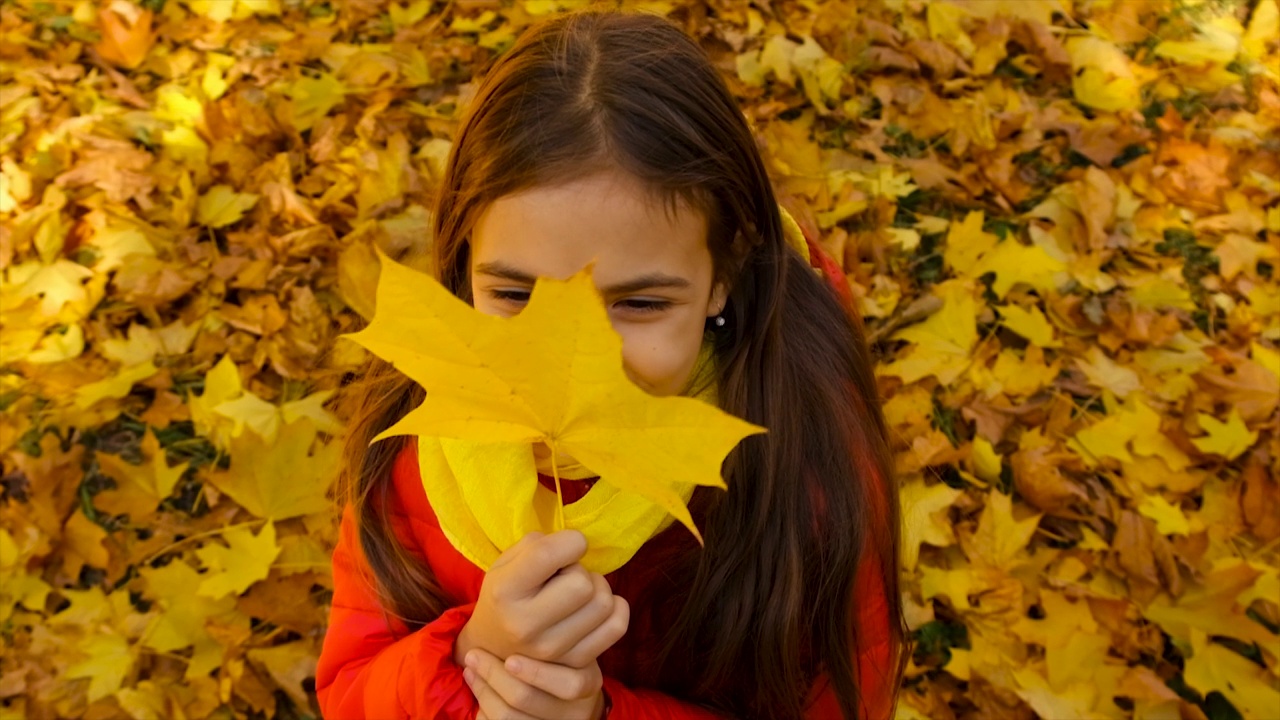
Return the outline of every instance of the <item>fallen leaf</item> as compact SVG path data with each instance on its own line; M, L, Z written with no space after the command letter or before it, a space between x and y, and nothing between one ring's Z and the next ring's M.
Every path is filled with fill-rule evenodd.
M102 36L95 48L103 58L119 66L130 69L135 68L144 61L155 41L155 36L152 32L153 13L150 9L139 10L129 3L116 2L98 11L99 26Z

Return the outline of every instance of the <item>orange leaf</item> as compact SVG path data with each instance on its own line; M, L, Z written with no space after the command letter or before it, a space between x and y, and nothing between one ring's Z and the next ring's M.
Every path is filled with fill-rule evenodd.
M130 69L136 68L146 57L155 40L152 30L153 13L149 10L143 10L130 13L131 17L127 17L118 10L120 4L115 4L110 8L100 9L98 16L102 38L95 47L104 59L116 65Z

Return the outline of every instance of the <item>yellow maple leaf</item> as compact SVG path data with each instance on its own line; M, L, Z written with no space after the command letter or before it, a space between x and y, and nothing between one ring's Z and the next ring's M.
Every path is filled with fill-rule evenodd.
M976 49L975 43L963 28L963 21L969 14L965 8L944 2L937 2L926 5L926 19L930 37L953 46L965 59L972 58Z
M1146 494L1136 508L1138 512L1156 522L1157 532L1168 535L1173 534L1188 535L1191 531L1191 525L1188 519L1180 507L1172 504L1159 495Z
M103 543L107 538L106 531L82 512L71 512L63 528L62 547L64 568L70 577L77 577L85 564L105 569L109 563L110 553Z
M1083 358L1075 358L1076 365L1087 377L1092 385L1110 391L1120 398L1124 398L1134 391L1141 389L1141 382L1136 372L1115 362L1099 346L1090 346Z
M89 242L100 254L93 267L99 272L106 272L123 264L129 255L137 254L155 256L155 250L144 234L135 227L123 225L110 225L97 229Z
M986 215L980 211L974 211L967 214L962 223L951 222L947 235L944 259L958 274L970 276L979 258L997 245L998 237L982 230Z
M526 513L531 488L539 488L534 471L534 444L542 443L557 457L569 456L601 476L587 496L568 507L551 495L554 528L577 527L591 542L609 538L618 551L607 562L628 559L650 535L630 536L628 522L652 504L679 520L701 541L685 503L695 484L726 488L719 472L724 456L746 436L765 431L700 400L683 396L653 397L630 381L624 371L621 341L591 280L591 264L565 281L540 278L525 309L511 319L482 314L452 294L429 276L392 261L378 250L381 266L374 321L361 332L344 336L389 361L428 391L424 403L373 440L399 435L418 435L424 485L447 535L474 561L489 562L527 530L540 529L537 516ZM610 488L627 495L595 519L566 514ZM460 476L457 482L440 482L451 470ZM636 514L611 516L630 506ZM513 483L505 493L493 483Z
M52 364L78 357L85 351L85 341L83 328L78 324L73 324L66 328L65 332L59 333L55 327L36 344L22 359L26 362L34 364Z
M915 342L905 356L880 369L881 374L898 376L909 383L932 374L945 384L949 384L966 370L970 362L970 352L977 341L976 310L972 283L964 278L940 283L933 288L933 293L943 300L942 309L921 322L898 331L894 337Z
M193 12L203 15L216 22L222 23L232 19L243 20L255 14L264 15L278 15L282 12L279 0L187 0L186 4Z
M980 478L988 482L993 482L999 478L1002 467L1002 461L1000 456L994 449L993 445L985 438L978 436L972 441L972 457L975 474Z
M1194 66L1201 68L1205 65L1224 65L1232 61L1240 50L1240 32L1242 28L1233 19L1234 29L1215 23L1206 24L1200 27L1196 37L1189 40L1165 40L1156 45L1152 52L1157 56L1168 59L1176 63Z
M312 446L317 437L315 426L309 417L304 416L291 423L282 426L274 439L266 439L255 433L245 433L230 439L231 464L228 470L209 473L208 480L215 486L257 517L278 520L321 512L330 507L325 494L334 477L339 449L337 442L331 442L312 451Z
M16 287L16 297L39 297L41 301L40 310L45 316L54 317L65 304L83 300L87 294L83 281L95 275L90 269L65 259L59 258L47 265L35 260L9 267L6 283Z
M1241 48L1246 56L1260 59L1264 55L1268 41L1274 42L1275 38L1280 37L1280 5L1274 0L1260 0L1255 6L1247 29L1241 41Z
M989 493L975 532L962 536L962 544L971 562L992 568L1008 570L1014 565L1019 554L1025 555L1025 549L1037 529L1043 513L1036 513L1015 520L1012 498L1000 492L993 491Z
M148 680L141 680L133 687L123 687L115 693L114 700L125 710L129 717L136 718L156 719L164 717L168 714L170 705L170 694L164 689L172 686L167 683L161 684Z
M1067 444L1069 448L1076 452L1091 466L1096 465L1101 458L1109 457L1126 462L1134 460L1127 450L1127 443L1134 437L1136 430L1132 428L1123 415L1113 414L1077 433Z
M1044 361L1044 353L1038 346L1029 345L1020 357L1018 352L1008 348L1002 349L990 371L990 382L985 384L984 392L989 396L1002 392L1011 397L1030 396L1052 382L1059 374L1060 360L1056 359L1047 366Z
M1004 325L1036 346L1043 348L1061 347L1061 342L1056 339L1054 327L1037 307L1033 306L1028 310L1016 305L1008 305L996 307L1002 317Z
M105 490L94 497L94 505L113 514L128 514L134 522L139 522L155 511L160 502L169 496L177 482L188 468L184 462L170 468L167 462L165 453L153 431L149 427L140 444L144 460L141 465L130 464L118 456L100 452L95 456L101 472L116 481L118 488Z
M1187 660L1184 675L1187 684L1206 694L1215 690L1221 692L1242 715L1247 720L1262 720L1275 717L1280 704L1280 691L1274 687L1265 670L1252 661L1217 643L1209 642L1204 632L1193 628L1191 635L1193 655Z
M269 519L264 528L256 534L244 527L231 527L221 534L228 546L211 543L195 551L208 570L203 577L196 591L199 596L217 599L230 595L243 593L254 583L267 577L271 566L281 549L277 545L274 523Z
M1190 458L1171 440L1160 430L1161 416L1136 396L1125 413L1125 422L1133 431L1132 439L1134 452L1139 455L1158 457L1176 473L1183 471L1191 464Z
M1102 720L1108 716L1094 710L1099 694L1096 688L1089 683L1081 682L1073 683L1067 688L1052 688L1047 677L1047 668L1043 673L1032 666L1028 665L1012 670L1012 676L1016 683L1016 694L1021 698L1042 718L1071 718L1075 720Z
M259 196L251 193L237 193L231 186L219 184L211 188L198 199L196 207L196 220L202 225L213 228L222 227L236 222L257 203Z
M1114 44L1100 38L1088 36L1073 38L1067 42L1066 47L1072 62L1074 95L1080 103L1097 109L1113 111L1136 110L1141 106L1140 77L1142 68L1135 66L1124 52Z
M138 323L133 323L128 327L126 339L111 337L98 340L97 347L103 355L125 366L135 366L153 360L161 350L160 343L150 328Z
M1263 346L1255 340L1251 343L1250 347L1251 359L1258 364L1265 370L1280 379L1280 351Z
M81 410L86 410L102 399L119 399L128 396L134 384L153 376L159 370L150 359L136 366L124 368L111 376L76 388L72 405Z
M158 604L160 614L143 641L145 646L161 652L170 652L212 640L204 628L207 619L234 612L236 604L235 597L224 597L216 600L191 594L192 588L197 587L202 579L200 574L186 562L172 562L157 569L144 564L138 570L146 585L145 596Z
M988 272L995 273L996 277L991 286L994 293L1003 299L1015 284L1024 283L1042 292L1057 291L1060 277L1065 276L1066 264L1052 256L1038 245L1024 245L1010 237L999 243L974 264L972 272L975 277Z
M1258 438L1257 432L1249 431L1240 415L1239 410L1233 407L1228 421L1224 423L1205 413L1197 413L1200 426L1209 434L1205 437L1192 438L1192 442L1203 452L1219 455L1229 460L1235 459L1252 445Z
M69 678L90 678L87 700L91 703L113 694L120 689L123 679L130 672L137 657L137 650L125 637L112 633L99 633L85 636L77 645L77 650L89 657L68 667L64 675Z
M314 124L327 115L329 111L343 101L348 90L342 82L330 73L320 73L314 78L302 76L285 88L285 93L292 99L292 123L297 130L304 131L311 128Z
M956 610L968 610L972 607L968 598L976 589L975 573L968 567L956 570L941 570L926 566L921 566L920 590L922 599L927 600L940 595L947 597Z
M956 540L946 512L963 492L940 483L927 487L921 478L904 484L901 489L902 521L902 565L909 570L915 569L918 561L920 543L926 543L939 547L951 546Z

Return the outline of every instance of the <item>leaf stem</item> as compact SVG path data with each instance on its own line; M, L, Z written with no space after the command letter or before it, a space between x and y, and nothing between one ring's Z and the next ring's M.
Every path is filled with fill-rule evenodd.
M260 524L269 519L260 518L248 521L220 527L185 537L170 544L152 553L142 560L133 564L147 564L159 556L173 551L180 546L195 540L220 534L232 529Z
M563 498L561 483L558 473L555 442L548 443L551 450L551 454L553 477L555 481L557 497L557 503L554 530L559 531L564 529Z

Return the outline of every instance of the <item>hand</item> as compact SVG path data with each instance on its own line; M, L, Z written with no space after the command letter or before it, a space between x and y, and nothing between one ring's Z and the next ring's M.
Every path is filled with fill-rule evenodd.
M505 662L478 648L467 653L464 677L481 707L476 720L598 720L604 711L603 677L597 663L593 661L585 668L572 668L555 663L548 663L521 656L512 656Z
M629 606L625 599L614 595L603 575L589 572L578 563L586 551L586 538L577 530L567 530L547 535L532 531L500 556L486 575L473 614L458 636L455 646L455 659L460 665L470 649L480 648L501 659L518 654L536 660L556 662L582 670L625 634L629 620Z

